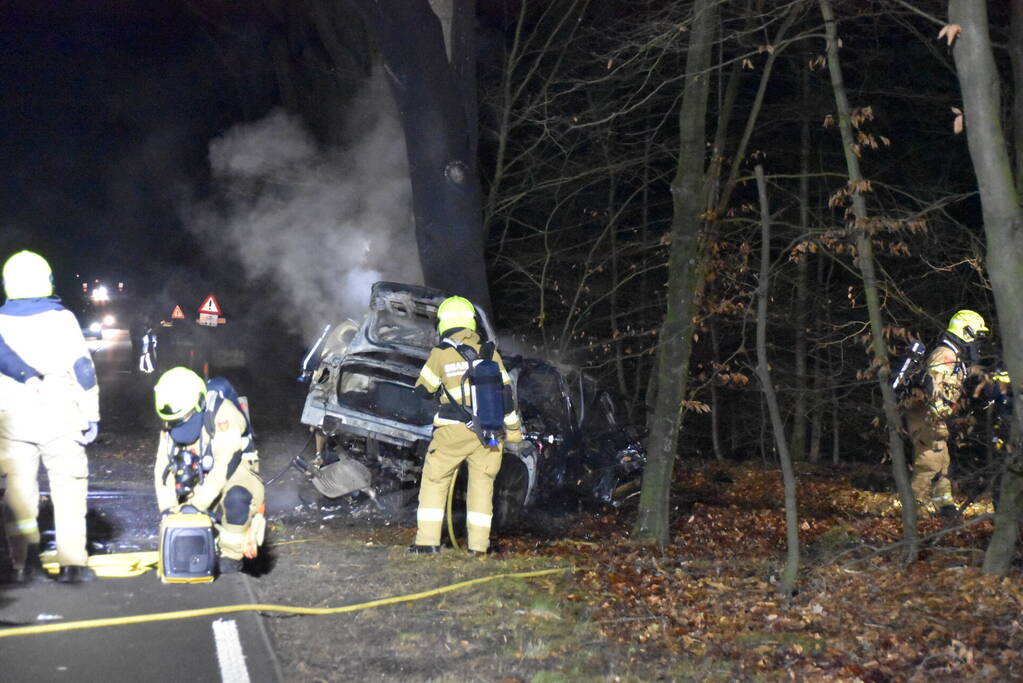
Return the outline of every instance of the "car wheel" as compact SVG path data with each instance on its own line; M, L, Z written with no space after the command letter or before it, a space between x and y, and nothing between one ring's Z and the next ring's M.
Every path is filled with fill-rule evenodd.
M514 458L506 457L495 481L493 501L493 525L496 531L505 531L518 525L525 513L525 502L528 491L528 472L524 463Z

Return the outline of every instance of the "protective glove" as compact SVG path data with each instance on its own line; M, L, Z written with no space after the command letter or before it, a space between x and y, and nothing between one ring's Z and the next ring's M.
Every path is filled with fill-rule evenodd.
M952 413L952 405L945 403L939 404L932 404L929 410L931 419L935 421L943 421L950 417Z
M507 444L521 443L523 440L522 432L518 429L513 430L509 430L506 432L504 441Z
M949 438L949 430L947 425L944 421L940 421L934 424L934 431L936 439L944 440Z
M99 423L97 422L89 422L89 425L87 429L82 431L82 435L78 442L83 446L88 445L94 442L98 435Z

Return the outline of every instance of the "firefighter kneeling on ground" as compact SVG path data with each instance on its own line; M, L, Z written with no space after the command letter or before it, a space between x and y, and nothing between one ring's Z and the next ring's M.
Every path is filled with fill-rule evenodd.
M989 335L989 330L982 316L971 310L961 310L953 315L939 343L931 352L925 361L923 383L925 400L911 407L907 416L909 431L914 450L913 473L911 485L916 502L918 515L927 517L934 509L945 518L953 518L957 512L948 475L950 460L948 445L949 432L948 421L956 411L967 375L974 372L979 359L979 348L981 340Z
M164 422L154 469L154 477L158 507L164 515L188 505L211 516L217 533L219 553L217 567L220 575L241 570L243 558L255 558L265 529L264 506L264 485L258 473L258 460L247 418L237 403L233 388L222 378L212 378L208 383L188 368L176 367L165 372L154 387L156 412Z
M417 514L418 528L414 544L408 548L411 553L435 553L439 551L444 514L451 481L463 461L468 463L466 508L469 553L484 555L489 548L492 519L494 482L501 465L502 444L497 434L478 433L480 424L472 425L474 417L472 391L466 379L468 370L476 358L493 360L499 369L498 401L500 405L498 419L503 418L504 441L517 444L522 441L519 418L515 409L509 376L491 341L482 345L476 330L475 307L463 297L448 297L438 308L438 331L441 337L441 344L432 350L416 382L415 391L422 397L439 398L440 406L434 420L434 431L424 462ZM478 397L481 388L474 387Z

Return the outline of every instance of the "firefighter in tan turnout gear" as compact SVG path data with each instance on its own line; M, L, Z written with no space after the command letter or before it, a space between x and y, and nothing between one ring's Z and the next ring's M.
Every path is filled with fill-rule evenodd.
M475 308L463 297L448 297L438 308L438 331L441 337L441 344L432 350L417 380L416 393L439 399L440 405L434 420L434 430L423 468L417 515L418 528L414 544L408 550L414 553L433 553L439 551L446 503L451 481L463 461L468 463L467 508L468 550L483 555L489 548L492 518L494 481L500 468L502 455L501 430L505 441L516 444L522 440L519 418L515 409L509 377L492 343L482 344L476 330ZM493 361L484 367L493 369L485 380L482 369L477 375L467 374L471 367L481 367L481 361ZM488 419L480 415L487 402L497 404Z
M909 431L914 450L912 488L919 513L926 516L933 510L944 516L952 516L956 511L948 472L950 461L948 446L949 431L948 421L956 411L962 392L964 380L972 367L979 362L979 342L990 334L983 317L971 310L963 309L953 315L939 343L925 360L923 384L925 401L911 407L907 415Z
M88 462L84 446L95 440L99 424L98 387L94 365L77 319L54 295L52 270L44 258L32 251L21 251L7 259L2 272L6 303L0 307L0 335L14 354L41 376L26 382L0 374L0 474L6 475L5 520L13 571L8 580L22 583L42 574L39 556L40 534L37 519L39 502L38 473L40 461L47 469L53 507L59 570L57 580L63 583L76 583L93 579L95 575L87 566L86 529Z
M265 530L264 503L264 485L258 473L258 457L247 418L237 403L237 393L224 378L213 378L206 382L191 369L176 366L164 373L154 387L156 412L164 422L153 472L158 508L164 514L189 505L212 516L217 534L219 550L218 572L222 574L240 571L243 557L255 558Z

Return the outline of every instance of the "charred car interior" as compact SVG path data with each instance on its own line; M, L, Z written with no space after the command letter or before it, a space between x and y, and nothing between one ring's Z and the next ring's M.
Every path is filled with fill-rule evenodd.
M303 378L310 384L300 421L312 428L316 444L315 460L304 467L321 494L334 498L361 492L377 501L383 495L401 505L411 504L416 494L425 452L431 437L436 402L422 399L412 389L429 352L439 341L435 327L437 307L447 295L426 287L379 281L372 288L368 313L361 324L351 321L328 327L303 359ZM523 423L525 441L506 450L494 492L495 527L512 527L530 507L570 491L579 501L616 505L635 489L646 457L637 431L620 426L614 397L591 379L574 370L564 371L545 361L502 353ZM481 319L482 337L496 339L487 319Z

